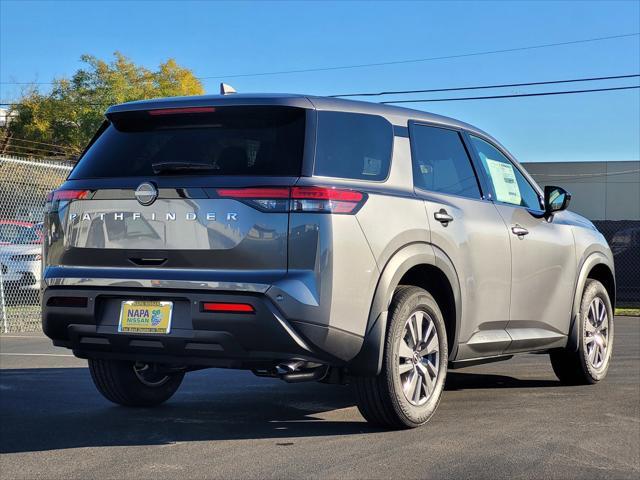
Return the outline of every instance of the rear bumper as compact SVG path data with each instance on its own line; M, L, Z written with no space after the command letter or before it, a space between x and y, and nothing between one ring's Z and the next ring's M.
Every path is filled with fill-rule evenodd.
M333 365L341 365L346 363L334 354L342 350L344 340L339 332L327 327L312 326L313 335L308 334L310 327L298 321L289 321L264 293L211 293L201 290L169 290L153 289L48 287L43 291L42 316L44 333L53 340L54 344L72 349L75 355L82 358L101 358L140 361L193 366L209 366L233 368L259 368L295 358ZM174 302L171 332L165 335L121 333L117 331L120 308L122 300L162 300ZM250 303L254 308L256 313L215 313L201 311L201 302L227 302ZM86 307L51 306L52 297L86 297ZM318 332L323 341L317 342Z

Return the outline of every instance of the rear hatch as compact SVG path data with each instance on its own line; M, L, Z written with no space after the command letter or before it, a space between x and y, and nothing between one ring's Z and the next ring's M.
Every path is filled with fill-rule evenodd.
M62 188L49 198L47 221L46 264L50 266L89 267L237 270L283 272L287 270L287 248L289 189L301 174L304 153L306 109L281 106L206 106L117 112L110 115Z

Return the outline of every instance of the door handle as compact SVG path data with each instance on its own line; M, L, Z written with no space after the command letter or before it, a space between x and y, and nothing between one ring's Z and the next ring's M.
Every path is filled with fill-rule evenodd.
M453 221L453 217L446 212L446 210L442 209L439 211L434 213L434 219L441 223L446 227L448 223Z
M511 228L513 234L517 235L518 237L522 237L528 234L529 232L527 229L518 225L516 225Z

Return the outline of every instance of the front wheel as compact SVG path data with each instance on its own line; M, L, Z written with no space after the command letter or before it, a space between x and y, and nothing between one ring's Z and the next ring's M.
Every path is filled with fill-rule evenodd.
M390 307L382 369L379 375L372 377L356 377L355 382L359 410L366 420L373 424L394 428L413 428L425 424L434 413L441 398L447 371L448 351L446 332L443 316L434 298L425 290L412 286L400 286L396 292Z
M179 372L165 370L154 364L113 360L90 359L88 363L91 376L94 383L99 392L107 399L114 403L126 406L133 406L146 407L158 405L166 401L176 392L184 377L184 372Z
M561 349L552 351L550 355L552 366L556 375L561 382L569 385L588 384L595 384L606 376L609 367L613 344L613 309L607 292L604 286L596 280L588 279L583 292L578 319L578 350Z

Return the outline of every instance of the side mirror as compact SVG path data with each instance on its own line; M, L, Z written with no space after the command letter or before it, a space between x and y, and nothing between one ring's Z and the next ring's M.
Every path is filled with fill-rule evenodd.
M568 208L571 198L571 194L562 188L555 186L545 186L544 191L545 216L550 217L556 212L564 210Z

